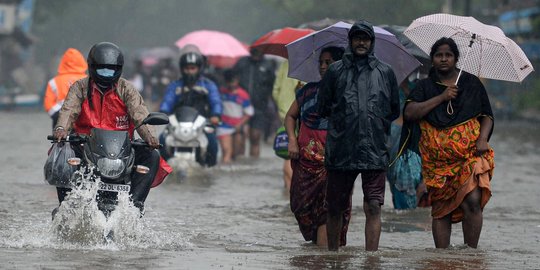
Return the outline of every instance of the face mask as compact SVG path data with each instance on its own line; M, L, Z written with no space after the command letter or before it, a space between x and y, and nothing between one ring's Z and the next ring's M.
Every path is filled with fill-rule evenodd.
M103 77L113 77L115 73L115 70L111 69L103 68L102 69L98 69L96 70L97 74Z
M189 86L190 86L196 83L199 77L199 74L187 74L183 72L182 75L182 79L185 84Z

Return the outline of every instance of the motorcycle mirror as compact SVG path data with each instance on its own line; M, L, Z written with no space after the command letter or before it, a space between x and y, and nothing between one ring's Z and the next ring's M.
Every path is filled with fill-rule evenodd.
M164 125L169 123L169 119L167 115L163 113L157 112L151 112L143 121L142 123L135 128L136 129L145 124L154 125Z

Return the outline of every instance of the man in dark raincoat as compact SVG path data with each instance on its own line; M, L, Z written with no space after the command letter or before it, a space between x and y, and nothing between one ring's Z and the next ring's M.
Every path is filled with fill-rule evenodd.
M356 177L361 173L364 198L363 208L366 216L365 235L366 250L373 251L378 250L381 228L381 206L384 202L386 170L389 162L388 140L391 122L400 115L398 84L394 73L390 66L378 60L374 54L375 38L373 27L369 22L359 21L354 24L348 33L349 47L343 55L343 59L332 64L323 79L318 99L320 114L330 120L325 151L325 165L328 170L327 201L328 209L327 232L329 250L337 251L340 241L340 230L345 210L351 202L353 188Z

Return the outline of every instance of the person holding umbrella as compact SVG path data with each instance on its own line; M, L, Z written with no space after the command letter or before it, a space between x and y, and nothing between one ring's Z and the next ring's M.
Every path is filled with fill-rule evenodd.
M328 208L327 227L328 249L332 251L338 251L343 215L350 203L355 180L358 175L362 174L362 187L364 195L364 212L366 216L365 235L365 249L369 251L378 251L381 228L381 206L384 202L386 171L390 158L387 143L390 132L390 123L400 115L398 83L394 72L390 66L380 61L374 54L375 42L375 32L372 24L366 21L358 21L348 31L349 45L341 61L337 61L331 65L322 80L318 96L318 109L320 116L328 118L328 130L325 149L325 165L328 171L328 179L326 199Z
M462 222L464 243L472 248L477 248L483 221L482 210L491 197L490 182L494 166L494 153L488 143L493 127L493 115L490 103L485 89L478 77L464 71L460 71L456 66L460 55L459 47L452 38L443 37L436 41L431 48L430 57L433 65L428 78L421 80L409 96L404 109L404 120L418 122L421 130L419 145L422 162L422 176L427 188L427 205L432 205L432 231L436 248L448 248L450 241L452 223ZM454 111L448 111L448 105L451 101Z

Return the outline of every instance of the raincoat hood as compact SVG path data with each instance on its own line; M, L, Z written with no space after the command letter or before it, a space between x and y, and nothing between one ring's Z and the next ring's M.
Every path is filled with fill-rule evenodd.
M73 48L69 48L64 54L61 59L58 69L58 74L65 74L74 73L79 74L87 72L88 66L86 61L84 57L78 50Z
M364 31L372 37L372 45L367 57L355 57L349 45L342 59L331 64L321 82L321 86L318 93L318 111L321 116L328 118L328 129L325 148L325 167L330 170L386 170L389 162L389 138L392 121L399 117L400 111L398 83L391 67L377 59L373 51L375 33L371 24L364 22L354 23L350 31L351 35L360 30Z
M354 23L353 25L350 29L348 33L348 36L349 40L354 33L358 31L362 31L366 33L371 37L372 41L374 40L374 32L373 25L366 21L362 20Z
M355 62L359 69L364 63L367 63L371 69L375 68L380 61L375 57L374 51L375 41L375 33L372 24L366 21L361 20L355 23L351 28L348 33L349 45L346 49L342 59L344 66L349 67L355 65ZM355 61L355 57L351 47L351 38L357 31L362 31L368 34L371 38L371 46L368 52L367 58L367 62L365 61Z
M364 32L370 36L371 40L371 47L369 50L369 54L373 54L373 50L375 45L375 35L373 25L366 21L363 20L355 22L348 32L349 46L350 48L351 43L351 39L354 34L358 32Z

